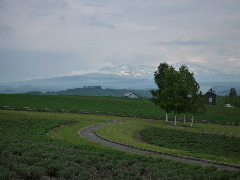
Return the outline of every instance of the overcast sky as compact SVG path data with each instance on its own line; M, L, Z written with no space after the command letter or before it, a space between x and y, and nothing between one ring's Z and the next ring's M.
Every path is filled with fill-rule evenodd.
M0 82L36 78L79 74L93 72L105 66L122 64L158 66L161 62L174 63L181 61L186 61L210 68L219 69L226 72L239 71L240 67L240 0L157 0L0 0Z

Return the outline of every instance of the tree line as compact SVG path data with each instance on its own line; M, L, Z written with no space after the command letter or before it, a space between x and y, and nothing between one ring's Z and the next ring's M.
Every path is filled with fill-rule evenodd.
M153 97L151 99L154 104L165 110L166 114L166 122L168 122L168 113L174 112L175 116L175 126L176 124L177 115L184 114L184 125L185 123L185 114L192 114L192 119L191 128L193 124L193 115L204 112L205 108L205 99L201 91L199 90L200 88L199 84L196 81L193 75L193 73L189 72L188 68L184 65L183 65L177 70L171 66L164 62L159 65L157 70L154 74L154 79L158 89L150 91Z
M236 94L238 93L237 92L235 88L231 88L228 96L226 96L225 100L225 104L230 104L236 107L240 107L240 96Z

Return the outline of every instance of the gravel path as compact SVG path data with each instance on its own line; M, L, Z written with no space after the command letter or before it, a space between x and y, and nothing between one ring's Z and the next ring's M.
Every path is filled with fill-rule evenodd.
M81 129L78 133L79 135L88 140L94 142L107 146L114 148L119 149L130 152L152 156L164 158L183 162L193 164L204 166L214 166L222 170L227 170L240 171L240 166L230 165L223 163L207 160L202 160L202 159L178 155L170 154L154 151L144 149L132 146L119 143L109 140L100 136L96 134L96 132L99 128L117 123L123 123L120 121L114 121L109 123L104 123L91 126Z

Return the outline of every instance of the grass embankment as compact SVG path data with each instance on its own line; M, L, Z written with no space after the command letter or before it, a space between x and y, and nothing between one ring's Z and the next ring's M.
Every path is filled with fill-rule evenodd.
M112 117L92 115L88 115L65 113L56 113L17 111L6 111L0 110L0 150L1 154L0 161L0 179L169 179L240 179L240 172L220 171L212 167L203 167L157 158L153 158L129 153L104 147L95 143L90 142L80 137L77 133L79 129L92 124L110 121ZM70 123L76 123L73 125L63 126L60 128L54 128L64 124ZM53 139L46 135L47 131L49 135L55 139ZM123 119L131 121L127 117ZM50 128L54 130L49 132Z
M109 126L104 127L98 130L98 133L102 136L115 141L139 147L147 149L176 154L189 156L212 160L222 162L233 164L240 165L240 156L234 156L239 153L240 153L239 144L235 142L240 140L240 126L225 126L221 125L209 124L195 123L194 128L190 128L188 123L186 128L186 126L182 126L182 122L178 122L178 126L174 126L173 122L167 123L157 120L132 119L125 122L126 123L117 124ZM211 145L206 139L206 143L209 147L209 152L199 150L198 148L193 149L194 146L190 149L179 148L178 144L171 141L164 140L169 145L158 146L151 144L145 144L139 141L136 136L137 133L146 129L153 128L160 128L166 131L167 130L176 136L178 136L178 132L181 132L181 134L184 134L185 138L191 138L193 143L197 143L199 142L195 139L202 134L205 136L211 137ZM230 147L226 149L231 149L233 150L228 152L219 150L221 152L215 153L214 149L230 145ZM225 141L217 141L222 138L232 140L225 144L224 145ZM205 139L201 139L201 140L205 142ZM225 135L224 133L230 133ZM192 136L193 133L196 136ZM208 132L213 131L215 132ZM225 154L228 153L228 155Z
M135 99L124 98L112 97L95 97L79 96L39 95L13 94L10 95L6 94L0 94L0 106L30 107L40 108L63 109L75 110L90 111L94 111L107 112L127 114L147 116L160 117L165 117L165 112L158 107L153 104L150 100L145 98ZM231 122L240 123L240 108L228 108L224 107L223 101L223 97L219 97L219 104L216 106L207 106L207 112L203 115L199 115L194 117L195 120L205 120L213 122L215 121L220 122ZM169 117L173 118L175 116L173 114L169 114ZM192 117L189 115L185 116L189 119ZM183 115L180 115L179 118L183 119Z

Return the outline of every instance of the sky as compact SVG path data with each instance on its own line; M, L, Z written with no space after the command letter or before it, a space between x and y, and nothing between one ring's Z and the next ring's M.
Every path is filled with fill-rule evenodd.
M114 66L123 64L157 66L163 62L173 64L182 61L193 63L209 68L219 69L227 73L238 72L240 68L240 0L203 0L199 1L191 0L78 0L0 0L0 82L73 75L95 72L106 66Z

